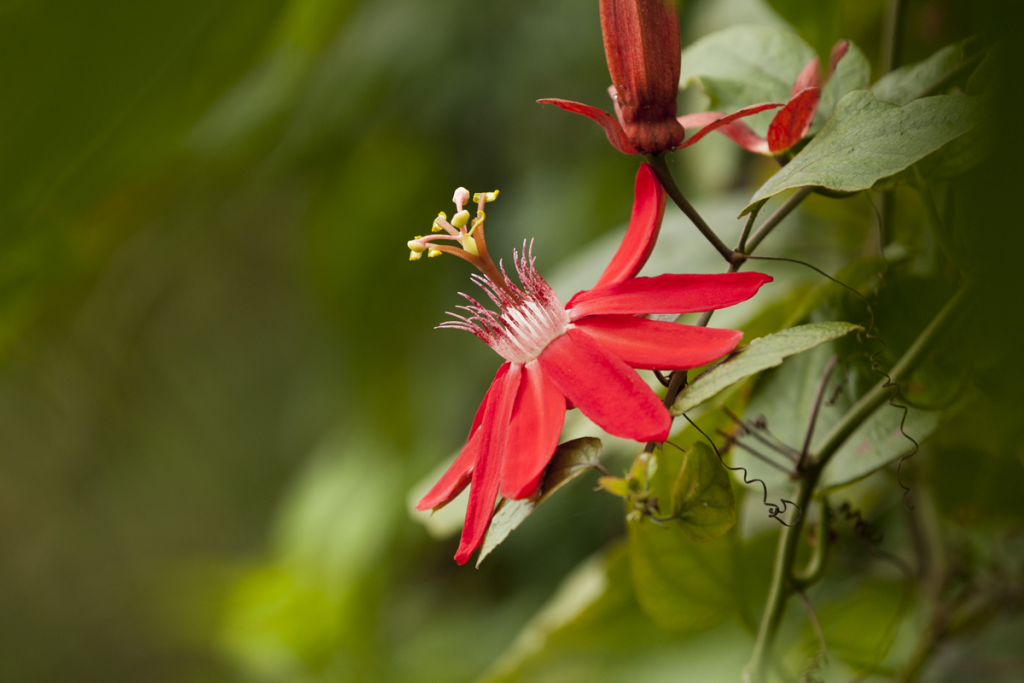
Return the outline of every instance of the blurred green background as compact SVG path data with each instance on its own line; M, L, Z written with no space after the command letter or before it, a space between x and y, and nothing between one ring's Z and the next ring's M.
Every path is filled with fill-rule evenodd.
M489 214L491 252L507 256L515 245L534 237L540 271L573 278L575 252L628 220L637 160L613 152L596 126L533 101L555 96L609 107L597 4L591 0L6 0L0 3L0 188L0 681L471 681L493 663L574 566L624 533L620 504L579 481L515 533L479 570L454 565L455 539L435 540L406 514L406 493L459 446L499 359L470 335L432 329L468 287L468 265L450 258L408 264L405 241L423 232L457 186L503 192ZM821 54L839 37L853 38L877 67L883 2L703 0L682 7L684 42L731 23L793 23ZM680 183L710 210L757 186L771 169L713 136L677 160ZM977 29L974 18L944 0L910 2L906 61L915 61ZM811 256L856 255L862 235L816 234ZM668 225L683 240L698 240L671 210ZM869 205L843 210L866 221ZM821 201L818 220L837 219Z

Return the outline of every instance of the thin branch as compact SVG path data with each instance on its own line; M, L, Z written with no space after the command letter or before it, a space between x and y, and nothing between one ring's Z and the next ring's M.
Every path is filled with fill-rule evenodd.
M794 464L798 461L799 453L780 441L777 443L773 443L760 434L760 430L754 428L752 424L745 421L739 417L728 407L723 405L722 409L731 420L738 425L749 435L754 438L767 447L791 460Z
M735 252L726 245L687 200L677 185L667 164L666 159L663 153L653 153L645 155L647 162L651 165L667 194L730 265L736 258Z
M758 451L743 443L733 436L728 434L721 430L716 431L729 442L759 459L765 463L783 472L788 475L793 474L790 470L784 466L777 463Z
M903 26L906 13L906 3L902 0L889 0L883 30L882 76L898 67L902 59L903 45Z
M813 187L808 186L801 188L782 204L755 232L746 243L743 254L751 254L768 235L805 199L813 192Z
M824 398L828 382L838 362L838 356L833 355L825 369L815 395L811 416L808 425L797 468L799 470L803 469L809 452L821 406Z
M753 227L753 225L764 203L758 203L751 211L745 224L735 250L740 253L746 253L747 249L747 241Z

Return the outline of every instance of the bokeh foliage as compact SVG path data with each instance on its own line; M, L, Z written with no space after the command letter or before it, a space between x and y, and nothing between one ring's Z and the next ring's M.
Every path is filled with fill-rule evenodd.
M598 130L533 100L551 96L600 103L607 83L595 2L430 0L11 1L0 3L0 56L6 85L0 108L0 362L0 679L15 681L466 681L735 680L752 642L748 632L764 599L775 523L766 518L759 491L733 483L741 514L735 530L709 545L695 546L680 529L624 522L620 500L593 490L587 474L548 501L476 571L453 565L453 540L434 541L405 514L405 493L459 445L497 362L492 353L470 336L432 330L468 284L465 264L448 259L408 264L404 244L447 205L453 187L503 190L488 235L500 255L533 238L541 270L568 283L602 261L594 254L628 218L635 161L610 151ZM1020 576L1009 531L1023 522L1018 371L1005 360L1015 335L991 296L972 321L980 333L949 340L922 371L920 402L934 404L962 391L969 396L934 433L910 479L955 545L953 559L982 577ZM995 193L1017 190L1009 165L994 163L956 181L971 189L956 251L935 244L920 197L906 185L897 188L898 232L875 311L890 365L951 291L949 272L961 265L1007 297L1010 268L991 273L977 239L1012 220ZM836 661L867 669L891 650L880 672L907 657L921 622L917 604L903 604L900 572L873 564L846 520L833 564L844 568L812 593ZM683 6L684 36L692 38L737 21L790 22L820 55L840 37L855 39L877 72L882 2L706 0ZM769 247L811 261L867 292L880 283L868 201L813 198ZM732 219L775 168L712 136L676 161L678 175L705 215ZM865 319L862 303L794 265L769 268L780 283L775 297L720 319L758 337L804 321ZM905 62L915 62L986 27L986 14L938 0L909 3ZM1019 613L949 648L944 680L1012 655ZM890 468L847 491L896 544L907 545L908 523ZM671 209L655 268L713 272L720 265ZM788 669L799 671L818 646L795 608L785 624ZM738 412L780 381L797 393L808 380L785 365L729 399ZM686 563L719 568L700 586L678 581ZM665 572L636 550L661 545L679 571ZM621 471L632 453L612 444L605 465ZM994 105L1006 120L1016 120L1016 102L1005 98ZM710 430L721 417L707 414L698 421ZM1021 151L1017 135L1001 153ZM852 383L869 375L854 364ZM887 632L897 607L904 620Z

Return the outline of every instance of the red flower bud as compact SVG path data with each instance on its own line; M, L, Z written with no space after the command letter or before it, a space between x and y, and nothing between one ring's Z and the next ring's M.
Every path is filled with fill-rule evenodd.
M639 152L651 152L675 149L683 141L684 131L676 119L676 99L680 73L681 49L677 8L674 0L600 0L600 15L607 63L616 95L616 109L628 139Z

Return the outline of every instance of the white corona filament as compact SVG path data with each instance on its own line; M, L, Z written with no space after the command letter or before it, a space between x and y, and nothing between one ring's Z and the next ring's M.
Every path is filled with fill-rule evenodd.
M467 313L469 317L449 312L456 320L446 321L437 327L464 330L473 334L493 348L498 354L512 363L525 364L534 359L553 341L566 332L570 323L568 314L551 288L535 270L531 241L528 247L524 242L523 253L514 252L513 260L521 286L516 286L501 267L505 287L518 298L514 298L496 284L477 274L472 279L483 289L498 308L498 312L491 311L466 294L460 293L470 304L457 307Z

